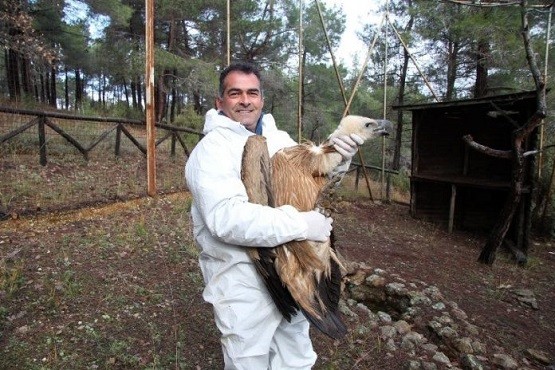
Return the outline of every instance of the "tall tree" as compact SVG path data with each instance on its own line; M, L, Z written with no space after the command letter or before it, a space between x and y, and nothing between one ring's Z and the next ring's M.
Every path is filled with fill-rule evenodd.
M23 92L30 94L35 93L30 85L32 79L31 72L33 65L52 65L55 61L57 57L57 52L51 46L47 45L42 35L37 31L32 14L33 10L30 2L19 0L5 0L1 2L0 11L0 42L5 48L5 54L4 59L8 92L11 100L19 100Z

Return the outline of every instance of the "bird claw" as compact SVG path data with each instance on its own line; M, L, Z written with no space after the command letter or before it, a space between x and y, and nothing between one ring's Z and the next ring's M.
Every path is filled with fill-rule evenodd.
M319 205L318 204L314 210L320 213L326 217L331 217L332 215L332 211L330 208L326 208L322 207Z

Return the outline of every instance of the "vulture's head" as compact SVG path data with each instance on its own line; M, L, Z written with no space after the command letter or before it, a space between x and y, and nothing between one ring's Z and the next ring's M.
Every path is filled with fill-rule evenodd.
M381 119L374 119L366 117L354 115L346 115L340 122L338 127L329 137L329 139L344 135L356 134L365 140L373 139L375 137L388 135L392 130L392 125L390 121Z

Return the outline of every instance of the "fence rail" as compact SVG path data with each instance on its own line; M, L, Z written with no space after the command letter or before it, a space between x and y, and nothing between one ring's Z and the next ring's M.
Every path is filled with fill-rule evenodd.
M115 155L120 156L122 134L129 139L134 146L145 155L147 151L145 145L141 144L137 134L133 133L132 127L146 130L146 121L111 117L102 117L80 116L66 113L30 110L5 107L0 107L0 112L24 116L35 117L28 121L0 136L0 145L22 134L33 127L37 127L37 131L39 148L40 164L44 166L47 164L47 151L46 128L49 128L63 138L80 152L86 160L90 152L102 142L108 139L109 135L115 131ZM71 121L100 123L109 125L89 145L85 145L52 119ZM175 155L177 143L181 146L188 157L190 152L181 134L188 134L197 135L200 140L202 133L193 129L169 125L156 122L155 126L162 131L155 144L158 146L167 140L171 140L171 156Z

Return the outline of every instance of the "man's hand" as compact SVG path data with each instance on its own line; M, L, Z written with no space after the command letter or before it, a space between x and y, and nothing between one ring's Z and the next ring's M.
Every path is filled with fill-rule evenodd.
M343 161L351 160L358 150L358 146L362 145L365 140L358 135L353 133L349 135L345 135L333 138L332 141L337 152L341 154L343 158Z
M332 228L332 224L333 220L331 217L326 217L320 213L316 211L310 211L306 212L300 212L301 216L307 224L308 228L306 239L319 242L325 242L330 236Z

